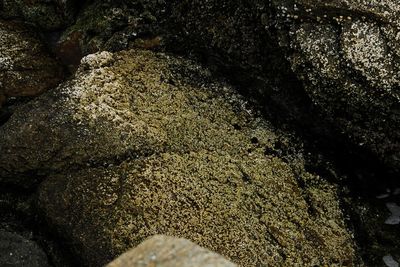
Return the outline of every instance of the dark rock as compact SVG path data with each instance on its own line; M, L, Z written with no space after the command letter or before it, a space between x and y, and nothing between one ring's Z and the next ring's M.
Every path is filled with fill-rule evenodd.
M400 131L400 95L399 86L400 70L399 51L397 46L399 35L399 6L392 1L374 1L367 5L365 1L331 1L303 1L275 2L280 12L282 30L286 31L282 38L282 44L286 44L288 51L288 57L292 65L293 70L303 82L306 91L320 111L329 121L348 136L352 142L373 152L383 162L397 174L400 170Z
M51 88L56 86L60 81L63 75L62 69L55 60L50 57L43 45L30 27L18 22L0 21L0 33L1 37L0 42L0 105L5 101L6 97L15 96L36 96Z
M9 19L21 19L27 22L32 23L44 30L54 30L61 29L73 22L74 15L76 11L76 0L32 0L28 1L22 0L0 0L0 18Z
M78 66L81 58L86 55L105 50L113 52L136 47L136 48L157 49L162 46L162 39L156 35L161 23L157 19L157 14L163 13L164 5L164 1L105 1L97 0L83 7L76 20L75 24L71 25L62 35L58 41L55 49L56 53L66 65L69 65L72 70Z
M49 266L47 258L45 253L39 248L37 244L32 241L28 240L21 236L17 234L5 231L0 229L0 266L4 266L33 267L44 267Z

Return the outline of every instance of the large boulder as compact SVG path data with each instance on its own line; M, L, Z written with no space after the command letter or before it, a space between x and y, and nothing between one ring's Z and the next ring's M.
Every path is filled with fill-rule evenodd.
M0 182L28 186L44 175L50 176L40 185L38 205L45 217L58 233L68 240L85 265L96 266L105 264L131 247L136 246L150 235L165 234L186 238L219 253L244 266L261 264L312 265L334 264L351 265L357 261L350 233L346 230L335 187L319 177L306 172L299 153L281 158L279 150L298 146L257 115L229 85L212 80L209 72L191 62L163 54L133 50L113 54L104 52L85 57L74 78L19 108L1 129Z
M136 247L123 254L106 266L109 267L147 267L152 266L155 264L160 267L174 267L178 266L183 267L204 267L208 266L221 267L235 267L236 265L219 255L201 247L185 239L160 235L156 235L146 240Z
M58 64L46 51L45 47L40 41L38 37L31 28L23 24L16 22L0 21L0 107L7 97L14 96L33 96L38 95L47 90L57 85L60 81L62 77L62 68Z

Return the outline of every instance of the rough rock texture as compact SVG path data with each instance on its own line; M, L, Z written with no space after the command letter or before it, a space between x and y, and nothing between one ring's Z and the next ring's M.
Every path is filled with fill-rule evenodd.
M32 23L45 30L54 30L62 28L66 26L73 21L75 10L75 0L32 0L28 1L24 0L0 0L0 18L11 19L22 19L25 21Z
M354 143L364 146L375 153L384 162L396 172L400 172L400 131L400 93L399 89L400 73L399 49L398 44L400 34L399 29L400 21L398 17L400 6L393 1L316 1L305 0L282 2L278 1L282 24L288 33L283 35L281 44L285 44L290 50L288 54L293 70L303 82L307 93L325 116L342 131L346 133Z
M32 29L20 23L12 22L0 21L0 105L5 101L6 97L13 96L34 96L40 94L48 89L56 86L62 78L62 70L55 60L50 57L36 35L32 33Z
M44 252L32 241L28 240L17 234L5 231L0 229L0 266L7 266L30 267L44 267L49 266L47 258Z
M135 248L125 253L107 265L107 267L123 267L127 266L134 267L149 267L155 265L161 267L174 267L178 266L183 267L235 267L236 265L219 255L201 247L185 239L159 235L157 235L148 239Z
M244 266L254 266L258 264L311 265L333 264L352 265L356 259L352 240L344 225L335 188L318 177L305 172L300 156L294 155L285 159L289 164L277 156L275 147L289 141L274 130L267 122L260 118L224 83L211 82L208 71L186 61L162 54L139 51L129 51L113 54L105 52L85 57L74 78L21 107L1 129L0 181L23 185L33 183L38 174L51 174L40 186L39 206L51 225L68 240L85 265L97 266L110 262L113 258L152 235L165 234L186 238L219 253Z

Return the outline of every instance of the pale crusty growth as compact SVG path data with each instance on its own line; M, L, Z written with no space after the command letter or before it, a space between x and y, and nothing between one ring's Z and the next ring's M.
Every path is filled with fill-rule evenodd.
M52 176L40 186L40 206L47 218L68 238L75 243L74 247L87 265L96 266L104 264L127 249L137 245L150 235L165 234L186 238L223 255L242 266L273 265L351 265L355 260L353 242L345 227L334 187L320 179L305 172L301 162L294 161L289 164L277 157L268 155L277 137L270 125L262 119L254 117L254 112L244 108L243 100L226 84L209 81L209 72L189 62L166 55L143 51L125 51L114 54L103 52L84 58L75 78L59 88L61 113L71 115L68 119L79 131L93 133L90 145L82 144L80 149L89 149L93 158L98 155L97 150L114 155L135 150L133 154L118 166L94 167ZM304 189L298 185L298 179L305 181ZM75 154L68 159L73 163Z
M336 37L337 30L333 26L320 24L318 25L304 24L294 30L293 36L299 44L302 50L310 60L314 67L320 69L320 74L325 77L334 79L338 78L339 61L338 51L339 49ZM299 61L293 60L293 67L296 72L296 67L300 68L303 66L299 66L295 63L302 63Z
M241 100L231 93L227 87L209 84L207 89L177 79L178 75L166 70L175 64L173 59L161 54L156 56L148 52L122 52L115 55L105 52L88 56L82 59L82 64L72 85L62 87L61 92L66 95L63 105L72 110L74 120L79 124L84 123L92 126L106 124L105 129L113 129L112 135L121 135L121 142L126 142L128 147L135 143L139 143L138 138L145 138L152 146L137 148L142 149L160 151L168 148L173 150L186 151L202 148L212 149L229 148L239 148L242 141L253 136L262 144L269 145L275 138L274 133L267 131L258 131L255 136L256 129L250 129L250 125L261 124L253 120L248 126L242 125L243 131L236 131L232 125L241 124L248 112L241 105ZM186 63L185 65L195 71L201 71ZM230 98L234 106L225 100ZM226 139L226 135L238 137ZM204 77L210 74L204 72Z
M394 71L392 64L394 60L392 54L388 51L383 37L378 26L370 23L356 21L352 23L344 26L342 35L341 37L345 56L353 65L355 69L359 71L375 86L381 86L384 88L389 88L399 83L398 78L397 80L398 73Z

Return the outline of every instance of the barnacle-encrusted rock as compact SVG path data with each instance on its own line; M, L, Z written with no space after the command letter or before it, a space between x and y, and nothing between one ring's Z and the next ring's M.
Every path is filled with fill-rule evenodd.
M156 235L146 240L136 247L123 254L106 266L109 267L124 267L128 266L133 267L149 267L155 264L160 267L174 267L178 266L183 267L204 267L208 266L223 267L235 267L236 265L219 255L201 247L185 239L160 235Z
M343 132L355 143L366 148L374 153L395 172L400 172L400 118L399 114L400 106L400 67L398 43L400 22L399 18L400 6L393 1L324 1L300 0L288 2L275 1L279 7L282 25L285 25L287 32L282 39L289 49L288 57L294 71L303 82L306 91L324 116Z
M274 153L274 143L289 141L246 106L243 100L226 83L211 81L208 71L190 62L163 54L133 50L113 54L104 52L85 57L74 78L19 108L5 125L0 128L0 181L29 186L42 173L50 176L40 185L38 205L49 222L69 243L86 265L95 266L105 264L129 248L137 245L150 235L165 234L186 238L223 255L242 266L271 265L314 265L333 264L352 265L356 260L353 242L345 227L335 188L317 176L305 172L300 156L294 155L283 160Z
M55 60L50 57L46 51L44 46L37 38L30 28L20 23L14 22L0 21L0 104L9 96L33 96L38 95L46 90L56 86L62 78L62 70Z

